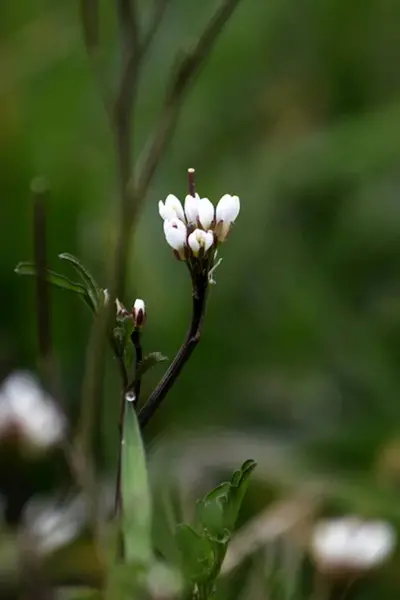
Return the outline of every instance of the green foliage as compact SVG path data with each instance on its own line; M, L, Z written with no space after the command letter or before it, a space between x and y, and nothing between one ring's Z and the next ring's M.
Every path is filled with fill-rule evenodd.
M47 278L48 282L61 289L66 290L81 295L85 302L95 314L99 308L99 304L102 299L101 297L104 292L99 287L90 273L76 257L68 253L63 253L58 256L72 265L78 273L83 281L83 285L72 281L63 275L46 269ZM37 270L35 264L30 262L20 262L15 269L15 272L20 275L37 275Z
M216 564L216 560L213 545L206 535L197 533L193 528L186 524L179 524L176 529L176 541L181 554L183 571L188 580L196 584L202 584L207 582L213 575Z
M101 290L97 284L94 278L90 273L84 266L81 261L71 254L69 253L59 253L59 258L66 261L73 266L82 279L87 293L91 299L95 312L98 310L101 299Z
M81 296L85 303L93 310L94 308L90 296L89 296L85 287L79 283L72 281L63 275L50 270L46 270L47 281L59 289L65 290ZM21 262L15 267L15 272L19 275L37 276L36 264L28 262Z
M250 476L256 466L256 461L248 460L242 466L240 470L234 472L230 481L221 484L205 496L197 505L197 520L195 529L185 524L179 524L176 529L176 539L180 552L183 571L186 577L201 591L202 597L207 598L214 588L216 578L218 577L247 487Z
M126 400L123 430L122 449L122 471L121 478L122 500L122 528L125 557L128 563L148 566L152 558L151 530L152 504L147 472L144 448L134 406Z

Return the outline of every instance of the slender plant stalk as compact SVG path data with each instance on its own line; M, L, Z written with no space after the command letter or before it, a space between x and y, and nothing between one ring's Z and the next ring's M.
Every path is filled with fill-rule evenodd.
M160 405L175 382L192 353L199 342L202 328L206 305L208 286L208 274L201 274L199 275L194 275L192 281L192 312L191 323L184 342L176 355L174 359L157 386L150 395L147 402L139 413L139 421L141 428L145 427L152 417L157 409Z
M140 400L141 384L141 377L139 372L139 368L143 360L143 353L141 341L141 328L135 328L131 335L131 340L135 349L135 378L132 386L134 397L134 406L138 406Z

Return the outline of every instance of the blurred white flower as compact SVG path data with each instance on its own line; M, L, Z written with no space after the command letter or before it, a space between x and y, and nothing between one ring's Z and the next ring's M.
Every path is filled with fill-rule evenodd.
M159 201L159 213L161 217L164 221L168 220L179 219L183 222L185 222L185 216L183 208L181 203L177 197L173 194L169 194L166 199L165 202Z
M187 237L187 231L186 227L182 221L176 218L174 219L164 221L164 232L166 239L167 243L179 254L180 258L184 258L184 249L186 245Z
M214 220L215 212L214 206L211 201L207 198L200 198L198 205L198 219L200 223L204 230L208 230Z
M40 386L36 378L27 372L14 372L3 383L0 389L0 437L14 431L26 442L38 448L44 449L58 443L63 439L66 428L66 419L54 401Z
M198 256L199 252L203 248L205 253L210 249L214 242L214 237L212 231L208 231L206 232L200 229L196 229L188 236L188 244L194 255L194 256Z
M185 199L185 212L188 223L197 223L199 215L199 205L200 197L196 192L195 196L187 195Z
M136 299L133 306L132 313L134 323L135 327L140 327L144 324L146 316L145 304L143 300L141 299Z
M396 534L394 528L388 523L384 521L364 521L356 517L346 517L322 521L315 526L311 541L311 551L317 566L323 572L343 572L368 570L378 566L386 560L394 550L396 543Z
M25 510L24 517L25 524L30 532L36 540L37 548L41 553L46 554L66 545L72 541L80 534L84 527L86 522L86 508L84 498L79 495L70 501L58 503L50 500L36 499L30 502Z
M240 201L238 196L233 196L226 194L221 197L216 208L216 231L218 239L221 242L225 240L229 232L231 225L236 219L240 211Z

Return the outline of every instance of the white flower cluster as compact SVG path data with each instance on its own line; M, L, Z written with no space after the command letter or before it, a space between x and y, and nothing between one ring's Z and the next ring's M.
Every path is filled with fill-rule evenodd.
M164 232L167 242L177 254L181 260L185 260L191 255L195 257L204 256L209 250L225 240L240 211L240 201L238 196L232 196L228 194L223 195L215 208L211 201L207 198L201 198L198 194L185 196L184 208L176 196L169 194L165 201L159 201L159 213L164 222Z
M385 521L364 521L357 517L350 516L318 522L314 530L311 542L311 551L317 565L322 572L340 573L365 571L377 567L387 559L393 551L396 544L396 534L393 527Z

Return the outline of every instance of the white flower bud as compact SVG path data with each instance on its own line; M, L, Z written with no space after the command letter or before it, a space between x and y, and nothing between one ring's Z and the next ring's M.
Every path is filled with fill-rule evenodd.
M43 450L57 444L64 438L67 424L64 416L52 397L47 394L39 385L38 381L31 374L24 372L15 372L6 379L0 389L0 437L14 431L24 443Z
M220 200L216 208L216 232L219 241L224 241L228 234L232 223L235 221L240 211L240 201L238 196L232 196L226 193Z
M133 320L135 328L136 327L140 327L144 324L146 317L145 302L141 299L136 299L133 306L132 311Z
M187 231L186 227L182 221L176 218L171 220L166 220L164 223L164 232L166 239L167 243L179 254L180 258L184 258L184 249L186 245L187 237Z
M203 249L205 253L210 249L214 242L214 236L211 230L206 232L200 229L196 229L189 235L188 240L188 244L194 255L197 257L201 249Z
M196 192L195 196L187 195L185 199L185 212L188 223L197 223L199 215L199 207L200 197Z
M394 550L396 539L395 531L391 525L384 521L363 521L356 517L346 517L322 521L317 524L312 535L311 546L311 551L317 567L323 572L340 575L369 570L378 566L385 561Z
M163 220L171 220L176 218L181 220L181 221L185 222L185 216L183 208L181 203L177 197L171 194L169 194L166 199L165 202L159 201L159 214Z
M198 205L198 218L200 223L204 230L208 230L214 220L215 212L214 206L208 198L201 198Z

